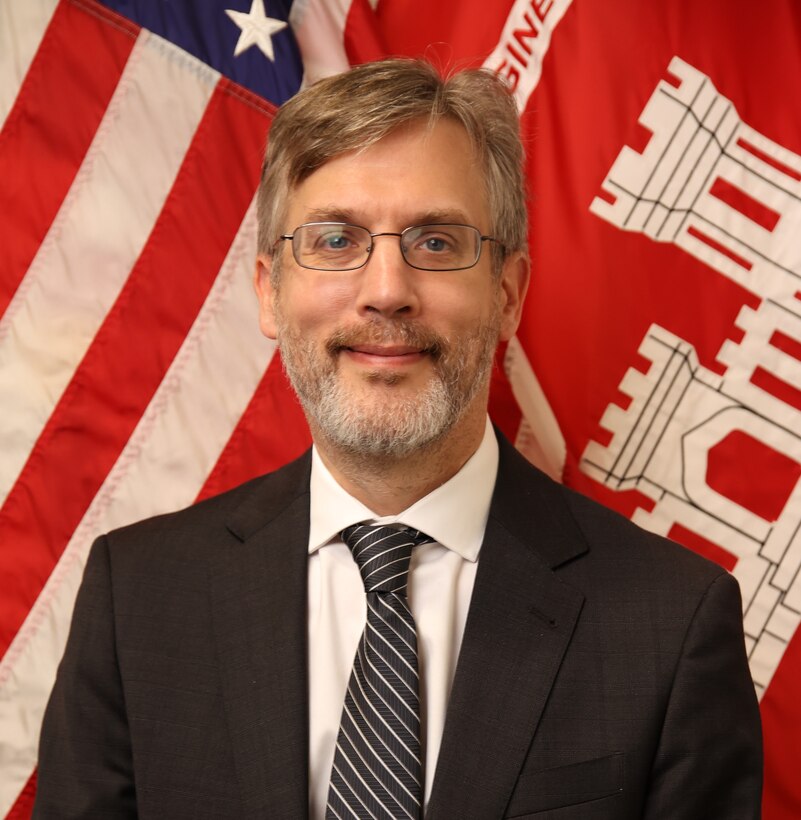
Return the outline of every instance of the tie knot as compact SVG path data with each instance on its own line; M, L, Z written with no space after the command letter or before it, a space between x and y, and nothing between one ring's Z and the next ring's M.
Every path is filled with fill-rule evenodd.
M400 530L387 526L356 524L345 529L341 533L343 540L350 549L359 568L366 592L393 592L405 596L412 548L417 545L434 541L430 537L416 530L404 529Z

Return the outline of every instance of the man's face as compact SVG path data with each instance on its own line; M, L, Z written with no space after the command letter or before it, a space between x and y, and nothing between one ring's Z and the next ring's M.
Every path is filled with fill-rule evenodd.
M507 261L500 279L491 272L491 250L485 242L478 265L462 271L425 271L412 268L403 260L397 237L376 237L368 264L353 271L326 272L306 269L295 263L289 242L282 242L280 283L274 290L269 281L270 258L260 257L256 278L264 333L278 339L287 373L306 410L314 435L356 455L399 457L435 441L461 424L474 423L486 412L488 378L497 341L510 338L517 326L527 278L526 262L516 256ZM420 126L402 128L362 152L348 152L326 163L297 186L290 197L284 229L287 234L306 222L345 222L367 228L371 232L400 232L410 226L428 223L455 223L471 225L488 235L490 224L482 175L475 163L466 132L452 121L440 121L431 132Z

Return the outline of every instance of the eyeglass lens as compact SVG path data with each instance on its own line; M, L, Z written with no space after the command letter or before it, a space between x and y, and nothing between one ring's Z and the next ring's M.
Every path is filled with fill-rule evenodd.
M322 270L347 270L361 267L368 259L374 240L367 229L342 223L308 223L295 229L292 242L293 251L296 261L302 266ZM445 224L408 227L399 237L401 253L408 264L416 268L427 270L452 270L471 267L477 262L481 245L481 235L477 229L469 226Z

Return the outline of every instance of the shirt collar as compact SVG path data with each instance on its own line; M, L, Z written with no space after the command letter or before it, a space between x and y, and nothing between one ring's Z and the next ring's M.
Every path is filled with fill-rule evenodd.
M477 560L486 525L498 467L498 443L488 418L483 438L477 450L453 477L398 515L380 517L344 490L336 481L313 447L310 486L310 512L309 553L313 553L333 539L338 539L343 528L362 521L371 521L382 524L400 523L420 530L469 561Z

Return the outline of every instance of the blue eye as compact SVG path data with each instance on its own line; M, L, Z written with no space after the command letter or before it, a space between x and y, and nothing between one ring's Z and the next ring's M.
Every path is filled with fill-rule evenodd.
M424 226L423 231L417 238L413 238L412 245L414 252L436 255L450 254L456 251L459 245L459 239L452 230L450 232L442 230L439 226Z
M434 252L440 252L446 249L446 241L441 237L429 237L424 241L424 246L426 250Z
M332 250L339 250L347 248L350 243L347 237L343 234L339 233L340 234L331 234L322 238L327 247Z

